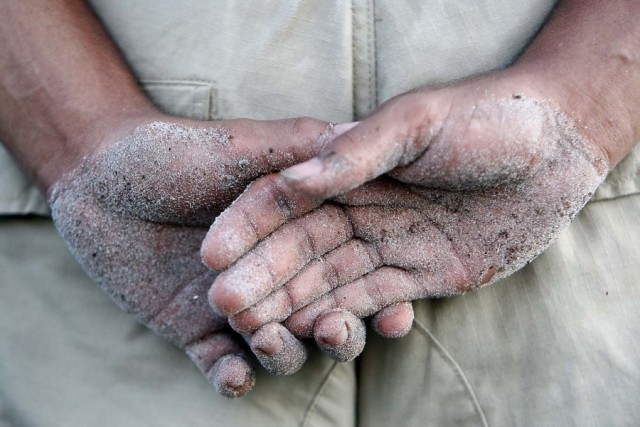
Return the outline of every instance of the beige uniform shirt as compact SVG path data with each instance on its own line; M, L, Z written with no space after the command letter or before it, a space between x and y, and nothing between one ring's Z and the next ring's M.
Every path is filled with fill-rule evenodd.
M202 120L245 117L259 119L311 116L330 121L343 122L362 117L388 98L419 86L446 82L496 70L512 63L544 21L554 5L554 0L408 1L384 1L358 0L324 1L198 2L179 0L169 2L109 0L92 0L92 5L115 40L149 97L166 112ZM0 214L48 213L46 204L4 150L0 147ZM634 171L616 171L594 199L619 196L640 190Z
M245 398L231 402L219 397L181 354L113 307L88 281L67 253L48 220L20 219L7 215L48 213L46 203L0 146L0 219L0 425L69 426L279 425L365 425L632 425L640 416L636 397L640 389L639 329L640 297L640 148L636 149L613 171L578 218L549 250L522 271L493 286L462 297L416 303L416 325L410 336L391 343L372 336L359 364L336 364L317 354L298 375L278 379L261 372L256 389ZM164 111L203 120L241 117L271 119L306 115L341 123L362 117L388 98L418 86L446 82L506 67L513 62L542 25L556 2L552 0L403 1L381 0L287 1L91 0L93 6L150 98Z

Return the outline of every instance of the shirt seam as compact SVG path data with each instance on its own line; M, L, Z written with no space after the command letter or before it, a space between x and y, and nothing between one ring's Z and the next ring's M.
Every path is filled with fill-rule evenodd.
M310 415L314 412L317 405L316 404L322 392L327 386L330 378L337 366L338 362L334 361L331 367L321 382L303 416L300 426L303 427L306 425Z
M414 320L417 330L433 343L436 350L450 367L463 386L466 390L469 396L475 411L479 417L483 427L489 427L489 425L485 414L480 404L476 394L458 362L453 357L428 329L419 320L415 319Z

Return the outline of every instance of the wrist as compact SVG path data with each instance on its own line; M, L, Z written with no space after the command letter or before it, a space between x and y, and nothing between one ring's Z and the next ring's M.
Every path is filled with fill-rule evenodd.
M605 152L612 168L625 156L640 137L640 52L640 25L636 19L640 6L635 2L620 1L602 2L595 0L563 0L549 22L534 42L517 62L510 71L528 80L542 95L555 104L575 122L576 127L586 139Z
M3 43L0 55L0 139L37 186L46 193L50 186L69 170L77 166L81 160L118 135L119 129L127 129L142 118L159 114L146 98L117 49L85 1L31 0L19 2L3 2L0 20L0 39ZM48 29L56 30L52 38Z
M616 80L615 70L609 70L601 75L583 76L572 73L569 67L564 68L556 63L533 62L524 61L513 66L516 73L541 99L554 105L571 119L577 130L593 145L605 154L611 170L625 156L639 137L636 127L637 120L634 116L633 98L622 97L623 88L613 88Z
M87 117L71 126L53 129L38 135L39 138L47 139L47 149L41 151L39 156L30 156L23 166L30 175L35 184L48 196L50 188L66 174L80 165L82 161L118 141L139 126L143 124L162 119L166 116L154 107L150 102L143 102L131 103L126 107L114 108L99 117ZM44 146L41 140L33 146Z

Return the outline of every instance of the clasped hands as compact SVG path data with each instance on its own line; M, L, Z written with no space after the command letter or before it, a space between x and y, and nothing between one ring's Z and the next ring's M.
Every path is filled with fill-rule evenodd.
M99 151L54 187L50 198L55 224L86 271L114 301L156 332L182 347L224 396L241 396L253 386L254 376L239 337L228 326L239 332L262 364L274 374L294 373L306 360L306 346L300 340L313 337L321 349L340 361L354 359L362 350L366 339L363 319L372 316L372 327L384 337L399 337L410 331L413 315L410 301L422 298L453 296L492 282L515 272L545 249L587 201L610 168L603 150L583 137L567 115L547 97L516 81L493 76L435 89L421 89L394 98L358 124L336 126L309 119L275 122L229 121L205 124L181 119L151 121Z

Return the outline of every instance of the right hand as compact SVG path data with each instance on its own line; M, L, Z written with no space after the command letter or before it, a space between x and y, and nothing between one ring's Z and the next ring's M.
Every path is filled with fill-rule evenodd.
M350 360L362 351L365 336L359 319L374 315L374 327L385 336L398 336L410 329L412 317L406 301L454 295L469 291L513 273L546 249L590 197L611 166L602 145L583 136L564 109L562 97L525 75L505 72L444 87L419 89L396 97L352 129L330 142L315 159L256 181L216 220L203 244L204 260L221 272L208 295L214 307L230 317L230 323L240 332L253 333L262 342L270 342L274 323L281 322L299 338L315 337L322 348L340 360ZM240 237L232 242L222 237L233 234Z
M50 186L48 193L54 223L73 254L88 274L116 304L158 334L184 349L198 367L223 395L230 397L241 396L253 387L255 375L246 355L241 337L228 328L226 319L215 314L207 302L207 290L217 275L201 263L199 248L211 222L253 180L261 175L284 168L312 157L333 134L333 128L324 122L308 119L273 121L234 120L215 122L199 122L160 115L154 115L125 129L115 129L112 135L126 135L105 140L75 168L65 174Z

